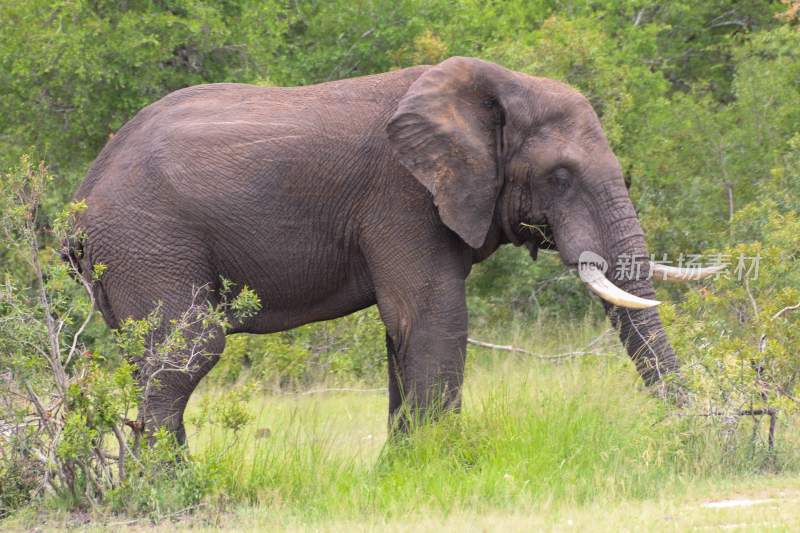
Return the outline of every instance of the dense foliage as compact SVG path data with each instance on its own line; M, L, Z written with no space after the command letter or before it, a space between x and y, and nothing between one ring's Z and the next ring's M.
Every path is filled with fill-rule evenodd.
M760 407L795 412L800 391L800 361L796 356L800 274L796 266L800 247L800 26L798 1L730 0L660 2L652 0L507 0L333 0L325 2L292 0L125 0L0 0L0 163L3 191L31 191L21 180L42 175L24 154L47 162L49 180L32 213L28 199L4 193L2 203L6 232L0 258L4 287L0 292L0 381L46 389L47 357L37 359L37 351L75 347L49 345L48 320L61 316L65 335L77 334L91 302L57 258L57 237L70 196L105 141L142 107L175 89L198 83L230 81L280 85L307 84L439 61L451 55L475 55L523 72L560 79L580 89L593 103L626 173L652 252L676 262L683 253L723 258L731 265L722 276L701 286L660 288L671 304L662 312L697 404L708 413L734 413ZM232 336L214 379L228 383L250 379L273 389L302 387L317 379L373 381L384 377L383 331L374 309L341 320L266 337ZM543 254L535 264L520 249L504 249L476 269L469 282L473 330L494 331L520 321L601 318L599 309L572 275L565 273L556 256ZM62 359L70 402L78 401L75 390L87 391L64 422L65 439L51 452L88 465L99 439L86 431L109 432L119 420L93 423L85 418L131 402L119 345L96 317L81 330L81 346L96 357ZM15 462L0 454L0 514L43 488L37 479L47 462ZM234 402L210 414L235 430L247 419ZM129 504L146 510L155 505L149 500ZM91 496L84 473L78 488ZM42 262L39 280L31 256ZM741 257L748 260L746 271L737 271Z
M0 518L35 494L50 491L63 497L72 505L90 504L94 507L106 499L125 503L128 509L149 512L163 502L148 497L154 491L160 496L183 488L179 483L166 491L158 490L174 480L190 481L187 492L176 500L182 506L201 493L196 490L199 470L186 462L167 470L161 466L181 453L173 435L161 429L145 439L139 420L146 417L148 406L139 400L148 389L160 386L159 378L167 372L192 372L210 355L203 348L208 339L230 325L228 320L250 316L261 308L258 296L251 290L223 279L220 304L212 306L198 299L176 319L172 320L163 340L151 334L163 322L159 306L142 320L125 319L108 346L86 343L94 312L94 299L89 282L82 281L83 299L76 293L71 278L81 279L75 265L52 258L49 247L41 248L36 224L41 200L51 178L43 164L34 167L26 156L18 167L4 175L0 202L5 208L0 219L0 232L7 238L9 254L19 260L33 276L30 288L7 273L0 289L0 428ZM71 237L71 216L85 208L85 202L70 203L55 219L51 234L59 240ZM235 427L236 400L219 405L227 416L220 419L222 427ZM134 362L151 368L144 383L134 379ZM96 263L92 277L103 277L104 265ZM196 335L185 335L191 329Z

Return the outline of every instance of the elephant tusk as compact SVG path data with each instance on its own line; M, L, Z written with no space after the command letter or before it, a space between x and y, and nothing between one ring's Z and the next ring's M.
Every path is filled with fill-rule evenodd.
M641 309L653 307L659 305L659 301L642 298L629 293L619 288L606 278L604 274L595 264L583 263L578 268L578 272L581 279L588 287L593 292L606 301L617 306L626 308Z
M719 265L708 267L673 267L650 262L650 271L654 278L666 281L679 282L686 282L694 280L700 280L718 273L724 269L726 265Z

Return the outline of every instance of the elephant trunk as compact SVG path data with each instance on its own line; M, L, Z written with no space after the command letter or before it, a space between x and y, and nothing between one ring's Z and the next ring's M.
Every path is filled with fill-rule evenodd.
M679 369L678 361L667 338L656 308L633 309L621 307L604 302L606 312L613 326L618 329L621 341L643 379L647 385L652 385L659 381L664 375L675 372ZM651 298L655 295L651 282L645 280L627 282L623 287L626 291L644 298Z
M620 339L647 385L654 385L666 374L678 372L679 367L678 360L668 340L657 310L654 306L641 306L637 308L624 307L604 301L605 310L613 326L619 331ZM657 304L650 270L651 266L644 241L644 235L637 219L634 215L618 228L616 241L611 246L609 256L611 260L606 276L616 287L643 300Z
M646 384L653 385L666 375L679 371L678 360L668 340L656 308L659 303L656 299L652 279L683 281L702 278L715 273L716 269L704 269L697 271L655 265L649 260L643 232L634 208L619 172L618 165L614 158L606 177L600 181L603 185L592 190L568 212L558 210L552 215L554 239L564 262L571 266L577 266L578 274L590 290L602 298L606 312L612 324L619 332L622 342Z

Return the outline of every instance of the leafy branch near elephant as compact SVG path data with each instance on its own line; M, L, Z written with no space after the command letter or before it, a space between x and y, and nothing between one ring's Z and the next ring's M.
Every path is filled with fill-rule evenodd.
M167 470L163 466L186 452L177 446L176 435L154 428L144 440L141 420L148 420L147 405L137 401L137 396L156 397L170 373L191 373L211 355L203 351L209 337L228 326L230 318L247 317L258 309L257 297L245 287L234 288L229 282L221 280L221 303L213 308L198 299L204 288L195 288L193 304L165 325L159 304L142 320L125 320L115 332L111 347L98 344L91 329L95 314L92 284L102 280L106 268L99 262L82 279L70 254L63 263L50 245L52 241L81 242L81 234L69 232L70 221L87 207L80 201L66 206L46 232L37 228L37 216L52 176L42 162L36 165L26 156L17 168L3 176L1 232L9 240L8 252L21 262L26 262L33 280L30 286L20 285L8 273L0 287L0 362L3 368L0 383L0 517L39 494L52 493L98 509L102 501L141 494L141 486L175 481L170 475L195 475L193 466L182 464ZM70 276L83 282L78 286L70 282Z
M221 278L252 288L264 306L250 317L232 317L225 332L269 333L342 316L376 303L387 332L390 426L399 429L439 408L459 410L467 335L466 278L473 264L484 260L503 244L525 245L534 255L538 248L556 248L565 266L578 269L590 289L606 300L606 311L646 384L655 384L679 368L658 316L647 262L640 278L612 281L597 263L614 264L622 255L647 261L644 237L618 162L586 97L562 83L515 72L479 59L455 57L434 65L304 87L268 88L238 84L203 85L180 90L143 109L114 136L95 161L74 197L88 206L77 223L86 237L80 250L70 249L66 255L77 257L85 274L100 262L107 267L102 277L92 281L100 310L111 328L147 316L159 305L165 324L179 316L199 298L213 307L221 304ZM202 339L202 351L211 355L190 371L166 374L157 393L145 390L146 427L165 427L183 438L183 411L194 388L215 363L226 342L222 328ZM661 268L663 276L681 277L685 272ZM177 349L172 357L186 359L185 350ZM141 380L151 374L144 364Z

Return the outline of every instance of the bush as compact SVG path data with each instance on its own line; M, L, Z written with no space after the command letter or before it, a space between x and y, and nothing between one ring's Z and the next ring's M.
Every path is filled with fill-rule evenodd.
M228 337L225 350L217 367L212 371L211 379L230 384L245 374L265 387L273 390L294 389L322 381L344 382L384 380L386 371L385 329L374 307L336 320L311 324L289 331L266 335L235 335Z
M115 487L111 488L106 496L108 508L114 512L135 516L146 516L155 521L163 519L176 512L191 510L214 488L216 477L213 463L200 463L184 460L176 462L176 450L180 448L173 435L161 429L154 435L152 443L144 446L138 455L138 460L132 463L125 479Z
M139 398L147 398L148 388L158 386L159 372L192 371L207 354L201 346L208 337L229 326L228 317L247 317L261 306L256 295L245 286L231 299L232 284L223 280L220 305L212 306L198 300L172 323L164 339L155 343L152 334L163 322L158 308L142 320L127 319L115 334L113 348L105 352L103 343L87 344L84 334L94 317L92 283L81 276L76 265L63 263L49 244L82 237L68 234L71 216L85 206L70 204L48 232L37 225L40 203L51 178L43 164L34 165L24 156L19 167L4 175L1 182L3 213L0 228L8 239L8 267L0 293L0 483L3 487L0 511L4 515L34 495L49 491L65 499L72 507L98 507L112 494L128 494L124 499L138 512L160 512L165 508L191 504L200 497L205 477L189 466L174 461L184 453L171 436L157 432L144 440L141 429L148 405ZM227 426L245 423L242 412L231 409L221 414ZM148 370L141 381L134 380L132 360ZM165 488L173 476L178 482L173 491ZM101 276L104 269L96 264L92 276ZM80 281L81 292L76 292L71 276ZM200 332L191 338L184 334L190 330ZM141 492L144 485L152 486L152 492Z
M117 441L117 458L126 455L127 442L122 432L124 421L135 404L136 389L127 364L101 364L109 362L102 354L89 350L82 337L93 317L93 301L89 283L84 281L82 294L76 292L69 273L74 274L45 243L53 242L50 235L37 225L40 202L51 178L43 164L36 166L23 156L20 166L2 177L4 213L0 225L8 243L8 266L15 267L4 272L4 284L0 288L0 364L4 377L0 384L0 417L4 430L0 437L3 448L1 471L7 474L24 471L28 480L19 489L28 488L37 493L49 491L65 496L76 505L96 505L113 476L112 461L108 456L107 437ZM81 205L70 205L54 223L55 243L65 238L70 216L81 209ZM38 474L32 482L28 474Z
M0 430L4 434L0 441L0 495L0 519L4 518L17 509L30 502L39 488L45 473L40 462L31 458L27 452L31 445L32 432L8 428L8 422L5 422ZM12 437L8 438L7 432L12 432Z
M739 414L756 411L780 413L790 417L800 412L800 362L794 349L800 342L800 273L796 267L800 254L800 220L796 206L797 195L783 206L769 198L743 207L733 219L733 238L744 242L710 252L729 259L730 264L726 274L702 287L689 292L685 301L665 310L665 322L676 351L682 355L686 376L698 412L726 417L728 425L737 425ZM774 169L773 183L765 188L780 186L781 191L787 192L786 181L791 180L796 185L800 183L800 159L796 155L787 165ZM757 444L767 443L762 434ZM796 137L790 143L799 144Z

